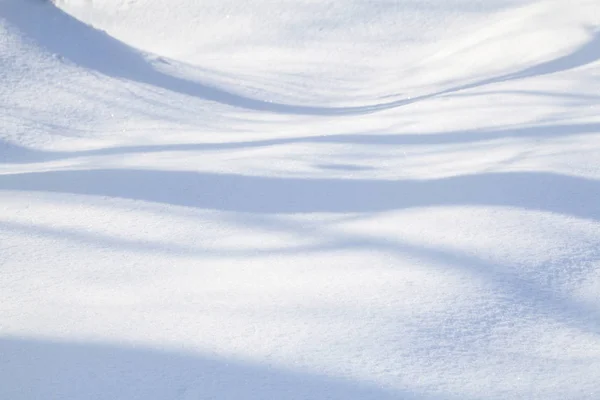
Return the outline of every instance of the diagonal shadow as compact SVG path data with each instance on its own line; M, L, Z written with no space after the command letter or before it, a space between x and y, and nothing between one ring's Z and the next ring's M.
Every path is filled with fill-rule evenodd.
M590 39L581 46L570 53L559 57L524 69L518 72L508 74L498 78L503 81L505 80L522 79L537 76L552 74L567 71L597 62L600 58L600 28L595 31L590 31Z
M496 294L500 294L503 300L498 302L496 311L500 314L499 318L507 316L516 311L510 309L515 303L522 307L523 311L548 318L596 335L600 334L600 310L596 307L577 300L550 287L539 282L526 274L520 274L518 266L511 267L460 252L442 249L423 245L417 246L406 243L383 244L400 255L415 257L468 272L472 276L479 278L491 286ZM577 281L581 272L576 270L569 270L569 266L562 266L560 271ZM487 327L475 323L471 325L479 328L492 329L494 320L489 318L482 318L482 322L487 321ZM555 279L559 278L557 273L552 275ZM541 280L541 276L533 276ZM514 268L516 272L510 272Z
M412 243L392 238L384 238L361 233L339 230L329 224L320 225L309 225L275 217L265 216L242 216L243 223L262 229L268 229L274 232L300 234L318 239L319 244L302 246L294 249L274 250L276 254L287 254L293 252L304 254L327 252L361 251L385 253L404 259L421 260L430 265L437 265L467 272L471 276L484 282L501 300L494 306L495 312L503 316L514 312L513 304L518 304L523 311L554 320L596 335L600 333L600 309L596 306L576 299L561 291L560 282L570 282L578 281L585 275L593 273L594 264L600 252L592 246L589 252L584 252L576 259L556 259L549 263L532 268L544 270L533 274L524 272L532 266L522 269L520 265L510 265L482 258L478 256L457 250ZM474 322L468 325L474 329L493 329L494 318L481 318L488 325L482 326ZM553 286L544 276L552 276Z
M434 206L500 206L547 212L600 221L600 182L592 179L545 172L520 172L488 173L424 180L311 179L249 176L232 174L202 173L175 171L120 169L55 171L0 175L0 190L41 191L122 198L204 209L265 214L320 213L361 213Z
M434 397L425 393L411 390L389 390L371 384L303 372L287 370L270 365L255 364L210 356L162 351L146 348L106 344L63 342L40 339L30 339L11 337L0 337L0 398L13 400L24 399L48 399L77 400L84 399L139 400L180 399L184 400L209 399L254 400L275 399L300 400L316 399L347 400L448 399L452 397Z
M314 136L219 143L197 143L127 146L70 152L53 152L29 149L0 141L0 162L9 163L23 163L48 161L86 156L122 155L127 154L175 151L213 151L233 149L256 148L301 143L316 143L371 145L439 145L446 144L451 145L514 138L550 138L586 134L600 134L600 123L583 123L579 124L559 124L546 126L514 127L499 129L478 129L433 133L411 134L339 134L319 136Z
M22 32L25 37L52 54L57 54L76 65L116 78L130 80L176 92L235 107L251 110L287 114L314 115L331 116L335 115L362 114L399 107L438 96L496 83L565 71L595 62L600 59L600 31L592 33L588 42L566 55L516 72L482 80L469 84L456 86L445 90L390 102L354 107L317 107L271 102L253 98L191 80L174 76L156 69L145 57L142 53L102 32L77 20L48 2L25 2L14 0L6 0L0 3L0 14L12 25Z
M442 95L503 82L517 80L563 72L600 61L600 28L595 31L590 32L590 39L572 52L554 59L531 66L518 71L490 78L484 79L471 83L453 87L439 92L434 95Z

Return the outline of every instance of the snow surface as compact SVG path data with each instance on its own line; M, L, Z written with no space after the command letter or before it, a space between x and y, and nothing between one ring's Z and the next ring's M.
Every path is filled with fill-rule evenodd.
M0 399L110 399L114 400L283 399L600 399L600 3L596 0L344 0L55 0L0 0Z

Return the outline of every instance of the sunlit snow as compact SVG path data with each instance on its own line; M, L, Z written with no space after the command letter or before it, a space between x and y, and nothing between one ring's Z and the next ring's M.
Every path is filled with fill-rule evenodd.
M0 399L229 400L544 399L600 399L600 2L596 0L102 0L0 0Z

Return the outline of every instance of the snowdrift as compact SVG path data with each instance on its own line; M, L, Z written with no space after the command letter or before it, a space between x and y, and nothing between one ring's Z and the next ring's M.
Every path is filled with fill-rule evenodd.
M12 399L294 399L596 399L600 391L600 81L600 6L597 1L531 0L370 1L118 0L0 0L0 398Z

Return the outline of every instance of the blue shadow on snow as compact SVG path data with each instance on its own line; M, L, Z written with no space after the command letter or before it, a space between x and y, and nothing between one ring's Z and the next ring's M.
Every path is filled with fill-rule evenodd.
M488 173L424 180L321 179L266 177L198 172L126 169L106 169L101 170L53 171L0 175L0 190L16 190L65 193L130 199L203 209L264 214L316 213L320 212L339 213L359 213L395 210L416 207L441 206L500 206L547 212L600 221L600 182L594 179L544 172L518 172Z
M268 365L255 364L194 354L169 352L145 348L103 344L62 342L39 339L26 339L10 337L0 337L0 398L14 400L46 399L79 400L83 399L140 400L178 399L187 400L213 399L248 400L280 399L293 400L329 399L334 400L375 400L430 399L431 397L421 394L388 390L374 385L302 372L295 372Z

